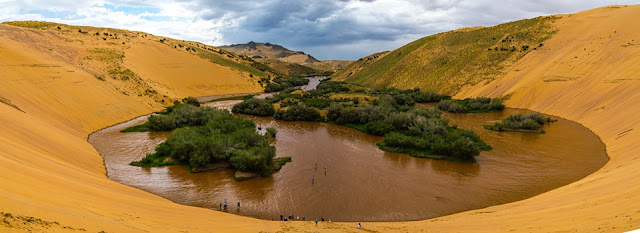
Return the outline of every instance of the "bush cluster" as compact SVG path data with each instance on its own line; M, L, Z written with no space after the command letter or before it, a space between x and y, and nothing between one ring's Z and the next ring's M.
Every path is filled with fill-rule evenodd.
M276 119L288 121L324 121L324 118L316 108L310 107L302 102L299 102L290 106L285 110L279 110L275 113L274 118Z
M452 100L443 100L438 103L437 107L442 110L449 112L456 113L464 113L467 111L465 107L460 104L457 103Z
M450 112L455 113L480 112L485 112L502 111L505 107L502 103L501 99L497 98L492 99L485 97L478 97L476 98L469 98L462 100L441 100L437 105L439 109Z
M315 89L302 94L283 91L265 100L260 104L278 103L282 109L275 112L274 119L293 121L327 121L351 127L373 135L384 136L384 140L378 144L384 150L408 153L414 156L423 156L427 154L436 154L457 160L473 161L473 156L478 155L480 151L491 149L473 132L448 126L448 121L440 119L441 113L437 108L429 109L416 108L412 107L416 102L434 102L441 101L438 107L445 110L463 112L467 111L465 105L449 100L445 100L444 96L431 92L422 92L418 87L411 90L401 90L392 88L375 90L368 92L362 88L360 93L369 95L363 98L367 101L355 100L353 98L331 99L333 93L351 93L350 89L344 82L324 81ZM247 101L234 106L234 112L256 115L259 104ZM484 98L477 101L469 100L470 104L475 108L483 108ZM321 115L319 109L326 109L326 118ZM371 102L368 98L375 98ZM490 107L492 101L488 99Z
M275 111L272 104L269 100L255 98L251 98L237 104L232 107L232 111L235 113L252 115L259 116L270 116L274 115Z
M288 88L305 85L309 83L309 80L305 78L294 77L286 78L280 77L276 77L272 82L267 84L264 91L268 93L273 92L281 91L286 89Z
M497 98L492 99L487 97L479 97L475 98L468 98L463 100L466 105L468 109L478 111L499 111L504 109L505 107L502 103L501 99Z
M474 161L473 156L478 155L480 151L491 149L472 131L459 129L448 126L448 121L440 118L441 112L435 108L430 109L412 108L406 111L402 111L403 107L395 103L395 98L381 98L377 105L358 107L343 107L338 104L333 104L328 108L327 120L361 129L356 125L364 125L363 131L372 135L384 136L384 140L378 144L382 149L406 153L416 156L421 156L425 154L435 154L462 161Z
M530 113L518 114L511 115L499 122L496 122L495 125L484 127L488 129L500 131L521 129L530 130L539 130L541 126L547 122L553 121L551 119L539 113L535 112Z
M208 107L200 108L190 104L178 104L167 109L166 115L151 115L148 119L148 128L154 131L170 131L180 127L191 126L198 126L203 125L215 116L221 114L227 113L226 111Z
M199 126L176 128L166 140L157 146L154 154L147 155L142 162L151 158L164 158L169 157L182 164L188 164L193 171L202 168L208 164L223 161L228 161L235 168L242 171L255 172L267 177L273 169L273 159L275 155L275 147L269 145L267 136L257 133L254 122L248 119L232 116L229 112L206 107L201 111L205 116L198 121L206 122ZM184 107L180 106L171 113L175 114L191 107Z

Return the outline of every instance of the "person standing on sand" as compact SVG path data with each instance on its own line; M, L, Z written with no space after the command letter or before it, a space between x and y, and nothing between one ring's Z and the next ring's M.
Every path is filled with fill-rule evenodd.
M220 202L219 205L219 209L222 210L222 202Z
M314 183L315 177L316 176L312 175L312 185Z
M357 228L360 229L362 229L362 227L361 223L358 223L358 224Z
M317 227L318 224L318 219L315 219L315 223Z
M327 167L324 167L324 173L326 177L327 171Z
M317 171L317 162L314 162L314 167Z
M237 205L238 209L240 206L240 202L238 200Z

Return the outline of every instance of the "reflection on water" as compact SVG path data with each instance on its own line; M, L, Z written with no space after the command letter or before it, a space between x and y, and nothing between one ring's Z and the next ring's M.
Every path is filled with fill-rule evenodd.
M275 144L278 156L291 156L293 160L272 176L238 182L234 180L232 169L191 174L183 166L173 166L154 168L141 168L127 165L132 161L140 159L168 136L168 133L119 133L121 129L143 122L143 117L96 132L88 140L104 157L110 179L151 192L179 203L218 210L220 204L226 198L231 204L227 212L267 219L279 219L280 215L306 216L308 220L323 217L334 221L392 221L425 219L524 199L575 181L595 171L605 164L607 159L603 145L595 135L579 124L562 119L543 128L547 134L536 134L486 131L480 126L522 110L507 109L503 112L480 114L444 114L443 117L462 128L473 130L494 149L483 153L477 157L478 163L473 164L415 158L406 155L380 151L375 144L383 138L365 134L349 128L326 123L276 121L269 118L248 117L264 128L271 126L279 129ZM232 105L234 100L213 103L221 106ZM238 201L242 202L240 209L234 204Z

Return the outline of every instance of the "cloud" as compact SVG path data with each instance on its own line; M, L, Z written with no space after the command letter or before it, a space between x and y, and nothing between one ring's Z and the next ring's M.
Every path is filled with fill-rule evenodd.
M256 41L277 43L295 50L302 50L322 59L356 59L376 52L394 49L412 41L428 35L458 28L482 25L488 26L519 19L561 13L570 13L606 5L639 3L639 1L623 0L590 1L570 0L548 0L528 1L504 0L499 2L486 0L237 0L233 1L221 0L91 0L87 1L71 0L50 1L46 0L0 0L0 21L13 20L43 20L71 24L121 28L140 31L187 40L194 40L213 45L218 45Z

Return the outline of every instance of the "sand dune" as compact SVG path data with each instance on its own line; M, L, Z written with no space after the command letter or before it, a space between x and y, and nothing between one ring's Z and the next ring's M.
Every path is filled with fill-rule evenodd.
M176 232L180 231L199 232L316 231L336 232L355 231L355 223L324 223L317 227L311 222L273 222L226 214L215 211L180 205L137 189L122 185L107 179L101 157L86 141L87 135L96 130L161 108L152 99L125 95L72 63L65 61L65 54L53 54L31 46L3 32L0 36L0 95L3 103L8 101L16 107L0 103L0 184L0 211L15 216L32 216L43 221L34 221L0 215L6 222L0 221L0 232L28 231L65 232L83 228L88 232ZM558 231L581 232L619 232L640 227L640 178L640 150L637 146L640 136L640 53L640 6L601 8L562 17L555 22L559 30L538 52L528 54L509 68L506 74L485 85L466 87L457 97L486 95L491 96L510 95L507 106L531 109L577 121L594 131L605 143L611 160L599 171L579 181L523 201L481 209L423 221L363 223L365 230L384 232L392 231L413 232L419 231L438 232L539 232ZM215 85L232 81L218 81L226 77L224 69L214 69L190 74L192 79L185 81L173 77L181 73L168 67L184 67L185 71L203 68L204 64L194 67L188 54L163 55L155 52L153 47L137 48L132 44L124 62L146 79L177 95L221 94L246 91L237 89L217 89ZM21 28L19 32L36 38L44 32ZM178 57L186 62L174 61L171 57Z

